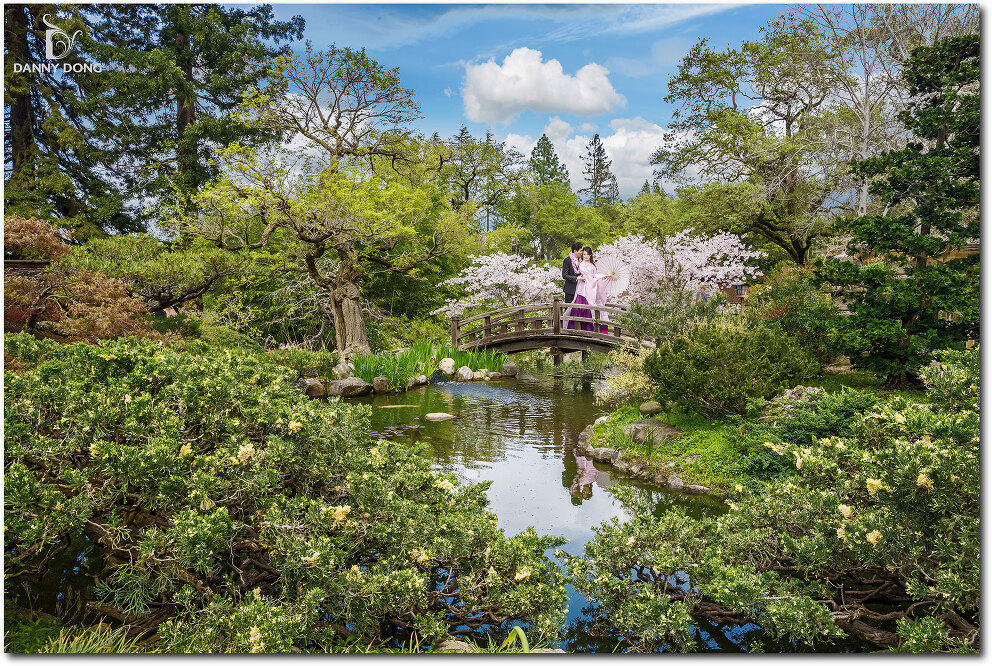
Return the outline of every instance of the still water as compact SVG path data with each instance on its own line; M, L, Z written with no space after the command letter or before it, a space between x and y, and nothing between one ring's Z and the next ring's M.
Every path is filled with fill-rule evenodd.
M570 541L560 548L572 554L582 554L585 543L593 537L592 528L613 517L626 515L623 508L608 490L615 485L632 486L651 500L658 512L676 510L698 517L725 511L723 503L714 497L688 495L643 483L577 456L574 449L580 432L609 409L595 405L592 380L523 375L519 378L467 383L441 381L402 394L369 396L355 400L372 405L372 436L428 445L436 469L453 473L464 483L491 481L489 503L507 534L514 534L533 525L539 534L563 536ZM572 652L613 652L617 647L616 640L587 633L590 605L580 593L569 587L568 632L559 647ZM756 625L736 626L696 627L702 649L746 651L751 636L760 631ZM446 412L458 418L429 423L423 416L432 412Z

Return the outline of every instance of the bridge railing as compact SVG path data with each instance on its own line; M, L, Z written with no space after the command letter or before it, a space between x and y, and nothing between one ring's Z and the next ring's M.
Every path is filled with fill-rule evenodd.
M559 298L550 303L532 304L502 308L464 319L457 317L451 319L451 344L453 349L467 349L488 346L511 340L529 339L544 336L589 339L612 345L639 343L639 339L625 331L615 317L627 312L627 307L568 303ZM591 317L575 317L567 312L572 307L589 310ZM592 330L582 330L582 324L591 325Z

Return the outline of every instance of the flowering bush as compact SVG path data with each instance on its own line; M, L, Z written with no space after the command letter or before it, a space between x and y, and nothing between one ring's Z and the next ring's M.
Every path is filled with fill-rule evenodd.
M557 267L539 266L530 259L517 255L508 255L502 252L483 256L469 256L473 263L456 276L441 284L462 286L467 293L465 298L453 301L430 314L444 313L447 317L459 316L469 309L485 307L504 307L529 303L550 302L554 296L561 293L561 272Z
M615 348L609 352L607 359L610 364L617 369L617 373L605 375L596 389L596 402L601 404L621 402L633 398L653 394L657 387L644 370L644 362L652 351L646 348L640 348L634 353L622 348Z
M562 553L576 587L597 603L594 620L602 630L636 650L691 649L696 644L688 625L706 620L760 626L771 641L792 641L816 647L848 635L879 647L910 651L974 651L979 641L980 539L979 414L967 408L952 412L941 407L913 404L896 397L857 417L848 434L811 440L802 428L786 439L771 433L765 447L793 471L790 475L772 480L753 491L739 485L730 498L726 515L696 520L673 510L657 516L630 491L615 491L631 508L634 517L625 524L615 519L599 527L583 558ZM931 370L931 382L938 383L973 364L969 362ZM797 405L797 411L817 408L814 401ZM978 372L968 371L970 383L978 384ZM756 634L744 640L761 649ZM966 355L978 359L977 349Z
M183 652L270 652L335 649L345 638L366 647L414 633L426 643L446 634L480 632L516 620L533 623L535 633L555 634L566 602L560 573L543 551L562 541L527 531L507 539L486 507L485 485L460 486L450 474L436 474L417 450L384 441L365 442L368 406L309 400L290 385L296 374L242 351L214 349L197 340L165 348L153 341L130 339L90 345L63 345L21 334L6 336L5 352L25 369L5 374L5 570L8 575L36 576L68 541L86 535L99 556L89 558L99 582L89 607L138 633L157 634L156 650Z

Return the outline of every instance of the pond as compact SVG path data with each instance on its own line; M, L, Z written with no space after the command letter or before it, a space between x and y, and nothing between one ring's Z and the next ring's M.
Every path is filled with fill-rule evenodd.
M723 502L715 497L684 494L638 481L599 463L590 464L573 452L580 432L610 410L594 403L593 380L522 374L519 378L463 383L447 381L437 374L435 383L401 394L369 396L355 400L372 405L372 436L427 445L436 469L453 473L465 483L492 481L488 494L491 509L499 516L500 526L511 535L533 525L539 534L562 536L570 540L562 549L573 554L582 554L585 543L593 536L592 528L615 516L625 516L622 506L608 490L615 485L631 486L650 499L657 512L676 510L697 517L725 511ZM566 636L558 646L570 652L613 652L618 648L615 640L587 632L590 603L570 587ZM744 651L760 629L755 625L696 626L702 649ZM426 421L425 414L444 411L458 418L437 422ZM779 646L792 652L797 646Z

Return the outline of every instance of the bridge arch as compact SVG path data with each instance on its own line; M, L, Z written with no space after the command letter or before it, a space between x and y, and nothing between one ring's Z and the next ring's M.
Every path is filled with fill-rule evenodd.
M550 303L533 304L503 308L466 318L451 317L451 348L464 350L485 349L498 351L510 354L528 350L550 348L557 364L561 362L561 354L570 351L594 351L604 353L618 347L636 349L641 346L641 339L624 330L614 318L629 311L624 306L586 305L580 306L590 311L590 317L564 316L572 305L557 298Z

